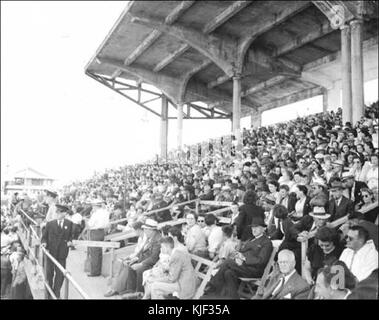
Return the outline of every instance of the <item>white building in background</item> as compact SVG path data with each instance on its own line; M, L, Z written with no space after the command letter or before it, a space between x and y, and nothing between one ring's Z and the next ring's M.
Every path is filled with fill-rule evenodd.
M7 178L4 183L4 195L10 195L16 192L26 192L30 196L36 195L43 191L52 187L54 182L54 179L43 174L29 167L15 173Z

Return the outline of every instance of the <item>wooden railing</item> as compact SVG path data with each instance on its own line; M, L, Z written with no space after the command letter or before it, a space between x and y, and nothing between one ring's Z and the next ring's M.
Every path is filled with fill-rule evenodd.
M46 259L50 259L53 263L62 273L65 279L64 282L64 293L63 295L64 299L68 299L69 293L69 285L71 284L77 291L83 299L91 299L88 295L80 286L66 269L49 253L47 249L41 246L40 235L41 237L41 228L23 209L19 209L19 213L31 223L28 227L21 219L22 230L19 233L20 238L23 243L24 248L28 253L30 259L36 268L44 270L41 275L43 283L47 291L45 293L45 299L48 299L48 292L54 300L57 298L52 289L46 281Z
M298 240L299 241L301 242L301 269L302 275L304 278L305 274L305 266L307 254L308 246L308 241L315 236L316 232L317 231L313 231L313 232L308 233L308 235ZM335 228L343 224L348 221L348 217L347 215L343 217L330 223L328 223L328 227ZM360 209L359 212L363 214L373 209L378 207L378 202L376 202L363 209Z

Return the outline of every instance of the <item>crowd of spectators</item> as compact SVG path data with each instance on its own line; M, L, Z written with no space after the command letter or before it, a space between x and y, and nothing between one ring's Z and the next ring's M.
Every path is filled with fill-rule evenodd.
M342 123L342 110L321 113L270 126L243 130L241 147L233 142L227 154L227 145L213 146L204 157L192 157L186 154L175 161L156 161L151 163L128 166L96 174L89 180L74 183L60 191L59 202L71 206L70 218L77 226L77 238L91 216L93 199L100 199L104 210L109 213L108 220L121 222L108 225L107 233L140 229L137 248L132 257L126 260L115 279L107 296L125 292L127 297L137 298L166 297L171 295L189 298L195 289L194 271L187 254L194 254L213 261L218 267L204 295L214 294L218 296L237 298L238 277L260 277L270 257L274 241L279 241L278 267L271 278L272 291L260 292L257 297L273 298L304 297L311 293L317 298L350 297L359 298L369 297L364 289L366 278L377 277L378 260L377 243L378 219L378 135L378 102L365 108L365 114L358 123ZM353 284L347 288L331 288L330 275L334 267L345 270L344 274L353 278ZM35 217L45 216L47 208L40 201L34 202L23 199L18 204ZM159 223L184 217L186 221L182 229L161 230L162 236L157 235ZM297 293L281 294L282 288L294 274L301 290ZM226 206L218 202L228 202L230 209L221 214L230 218L230 224L223 225L211 211ZM301 242L310 239L302 278L301 267ZM196 208L195 202L180 204L197 198L209 202ZM332 223L344 217L346 222L336 227ZM171 207L151 214L148 212L168 207ZM310 233L315 233L315 238L309 238ZM360 288L359 292L353 291L356 286Z

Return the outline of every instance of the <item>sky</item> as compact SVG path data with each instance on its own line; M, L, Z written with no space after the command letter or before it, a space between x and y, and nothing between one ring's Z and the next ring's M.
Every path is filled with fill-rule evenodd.
M84 68L106 36L126 6L128 2L72 1L68 2L58 1L1 2L1 176L24 168L28 166L62 182L80 179L90 176L93 172L150 159L159 153L159 137L160 119L90 78L84 74ZM229 133L231 129L231 120L184 120L183 129L183 144L197 143L208 137L216 137ZM176 122L172 119L169 123L169 133L168 142L169 150L176 147ZM250 124L249 118L241 120L242 127Z

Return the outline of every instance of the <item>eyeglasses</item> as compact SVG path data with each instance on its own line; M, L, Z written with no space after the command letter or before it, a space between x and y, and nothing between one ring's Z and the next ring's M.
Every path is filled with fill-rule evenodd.
M362 197L367 198L371 197L370 196L369 194L363 194Z
M201 219L196 220L200 223L201 222L205 222L205 220Z

